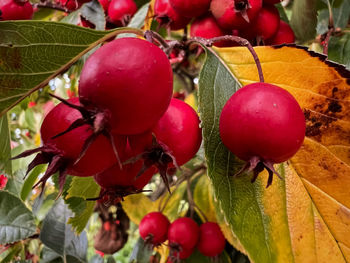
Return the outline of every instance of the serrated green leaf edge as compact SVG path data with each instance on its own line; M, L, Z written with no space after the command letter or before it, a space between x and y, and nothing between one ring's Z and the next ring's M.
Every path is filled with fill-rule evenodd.
M33 214L19 198L13 194L7 191L0 191L0 244L6 244L11 243L22 240L31 236L36 233L36 227Z

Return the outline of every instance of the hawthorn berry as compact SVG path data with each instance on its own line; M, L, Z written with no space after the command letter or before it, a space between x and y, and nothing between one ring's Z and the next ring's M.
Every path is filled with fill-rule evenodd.
M172 30L177 30L182 29L189 23L191 19L180 15L173 9L169 2L169 0L156 0L154 6L154 11L155 17L158 22L161 26L168 27Z
M190 0L192 1L184 0L169 0L170 3L176 12L181 15L187 17L191 18L200 16L206 13L209 9L211 0Z
M33 14L33 10L32 6L29 1L25 0L1 0L0 3L0 21L7 20L27 20L32 19Z
M200 226L199 235L199 241L197 247L200 252L204 255L210 257L214 257L218 255L224 250L226 241L224 236L218 224L213 222L206 222Z
M286 161L296 153L303 143L306 128L304 114L295 98L287 91L277 86L266 83L255 83L244 86L232 95L226 103L221 113L219 127L222 141L227 148L239 158L247 162L242 170L254 171L254 176L252 180L253 183L260 172L265 168L269 171L269 175L267 187L272 183L273 173L279 176L273 167L273 163L280 163Z
M271 5L264 4L259 13L255 19L252 24L251 29L257 36L265 40L273 36L278 30L280 23L280 19L278 10L275 6Z
M281 20L280 23L278 31L270 38L265 41L265 44L270 45L279 45L283 44L294 43L295 41L295 36L293 31L291 27L285 22Z
M92 1L90 0L59 0L60 3L62 7L63 7L71 11L75 10L81 7L81 5L87 2Z
M79 93L80 101L91 114L99 113L101 117L98 122L98 127L96 127L97 120L90 124L95 126L94 130L101 130L108 129L118 134L125 134L129 135L142 133L152 128L167 109L172 95L173 75L171 66L165 53L157 46L147 41L136 38L120 38L107 43L90 56L84 65L81 73L79 85Z
M170 226L168 232L168 236L169 244L170 248L179 252L185 250L189 250L193 249L196 245L198 241L199 237L199 228L196 222L192 219L188 217L183 217L175 220Z
M1 174L0 177L0 190L5 188L7 183L8 179L5 175Z
M13 158L14 159L28 156L35 153L38 153L28 167L27 173L39 164L48 163L48 167L44 175L39 182L45 184L46 180L52 175L58 171L60 175L60 182L62 187L67 175L82 176L91 176L115 164L117 161L113 148L107 138L100 133L92 142L90 139L93 133L89 125L83 125L66 133L59 137L55 138L56 135L65 130L78 119L81 118L81 113L77 110L69 106L64 103L60 103L51 110L46 116L42 124L40 131L43 144L41 147L23 152L23 153ZM124 148L126 144L126 138L122 136L114 136L114 141L117 148ZM74 105L79 105L79 98L73 98L66 101Z
M137 6L134 0L111 0L111 1L108 7L108 15L110 19L110 21L118 26L126 26L129 22L132 16L136 13L137 9Z
M168 230L170 223L166 216L160 212L152 212L143 217L143 218L140 223L139 228L140 235L145 241L150 243L155 246L159 245L167 240L167 236Z
M216 19L219 25L224 28L229 29L243 29L250 26L250 24L258 14L262 6L262 0L212 0L211 2L210 9L213 15Z
M140 135L136 135L129 140L131 145L137 145L141 143L146 146L140 157L143 159L146 166L155 165L158 169L166 185L168 186L167 179L167 169L180 166L192 159L199 149L202 139L201 128L199 127L200 123L197 113L186 103L173 97L167 110L150 132ZM153 132L154 137L151 136Z
M211 14L207 14L207 15L200 17L196 18L192 23L191 25L190 32L191 37L201 37L209 39L212 38L221 36L228 35L217 23L215 19ZM221 42L217 42L213 45L216 46L221 47L230 46L230 42L228 41L219 41Z

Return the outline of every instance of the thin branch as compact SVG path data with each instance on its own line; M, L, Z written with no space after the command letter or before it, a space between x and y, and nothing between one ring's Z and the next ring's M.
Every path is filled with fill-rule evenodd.
M264 78L260 61L254 49L248 40L245 39L237 36L227 35L224 36L216 37L209 39L207 39L199 37L195 37L187 41L187 45L197 42L202 44L206 46L212 46L214 43L222 41L231 41L240 45L243 46L247 47L253 57L258 70L259 78L260 82L264 82Z

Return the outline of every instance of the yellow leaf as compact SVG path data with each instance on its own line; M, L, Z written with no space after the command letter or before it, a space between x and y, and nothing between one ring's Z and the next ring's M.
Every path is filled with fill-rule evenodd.
M266 190L259 186L260 182L266 182L266 174L261 175L255 187L260 197L258 201L269 220L266 224L269 242L274 244L273 252L276 256L275 262L350 262L350 130L350 72L346 71L342 66L325 61L324 56L306 50L300 47L285 47L280 48L268 47L259 47L255 48L262 65L265 81L279 86L287 90L296 98L304 112L307 127L305 141L298 153L289 161L289 165L280 165L285 174L285 182L275 179L272 186ZM213 48L222 60L240 83L244 85L259 81L256 66L251 55L247 49L243 48Z

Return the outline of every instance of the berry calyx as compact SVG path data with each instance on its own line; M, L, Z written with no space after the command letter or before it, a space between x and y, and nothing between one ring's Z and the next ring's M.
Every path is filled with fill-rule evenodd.
M98 122L106 126L96 128L100 129L108 129L117 134L125 134L129 135L142 133L152 128L167 109L172 95L172 91L173 79L171 66L165 53L157 46L147 41L135 38L119 38L104 45L91 55L84 65L81 74L79 85L79 93L80 101L90 113L96 112L100 114L101 118Z
M246 171L254 171L252 182L254 182L261 171L265 168L269 173L267 187L272 183L273 173L279 176L273 167L273 163L280 163L286 161L296 153L303 143L306 128L304 114L295 98L287 91L277 86L266 83L254 83L244 86L232 95L223 108L220 118L220 134L222 141L227 148L239 158L247 162L241 172Z
M169 0L170 3L176 12L181 15L187 17L191 18L200 16L206 13L209 9L210 4L210 0L190 0L192 1L184 0Z
M214 257L218 255L224 250L226 241L224 236L218 224L213 222L207 222L203 224L200 227L199 241L197 247L200 252L204 255L210 257Z
M294 32L290 26L285 22L281 20L280 23L279 28L275 35L265 41L265 44L270 45L277 45L293 43L295 42L295 37Z
M132 17L136 12L137 11L137 7L136 3L132 0L111 0L111 1L108 8L108 15L110 19L110 21L118 26L126 26L129 22Z
M156 0L154 6L154 11L155 17L158 22L161 26L168 27L172 30L177 30L182 29L190 22L190 18L185 17L178 14L172 7L169 2L169 0Z
M137 145L137 142L143 141L143 145L147 145L141 155L135 158L136 159L143 158L146 167L153 165L157 167L162 178L168 188L167 171L171 168L177 168L192 159L199 149L202 139L201 129L199 126L200 122L197 113L186 103L180 100L173 98L167 110L157 123L152 130L152 133L147 133L140 135L136 135L130 139L130 144Z
M224 28L229 29L243 29L247 27L253 20L257 16L259 12L262 7L262 0L212 0L211 2L210 9L213 15L216 19L219 25Z
M182 217L184 218L179 218L174 221L170 226L168 231L168 235L169 245L171 249L180 252L183 250L190 250L195 247L198 241L199 237L199 228L196 222L192 219L188 217Z
M140 236L144 239L146 243L150 243L154 246L158 246L159 245L167 240L167 236L168 230L170 223L166 216L160 212L152 212L148 214L141 220L139 227Z
M5 0L1 0L0 3L0 21L11 20L28 20L32 19L33 14L33 10L32 6L29 1L6 0Z

